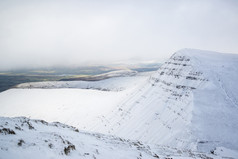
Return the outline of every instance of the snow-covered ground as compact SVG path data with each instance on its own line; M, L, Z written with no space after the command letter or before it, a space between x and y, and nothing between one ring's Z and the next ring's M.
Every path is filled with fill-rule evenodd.
M51 82L39 82L22 84L17 86L25 89L11 89L4 92L0 93L0 116L10 117L23 116L38 119L43 119L50 122L58 121L64 123L78 127L80 129L86 129L97 123L102 118L107 114L113 111L114 107L135 90L141 83L145 82L148 77L148 73L144 73L137 76L123 77L117 77L95 82L77 81L67 82L69 81ZM35 89L43 87L45 89ZM27 86L31 85L31 87Z
M0 93L0 116L11 117L20 116L24 116L36 119L43 119L47 121L59 121L63 123L75 126L80 129L88 131L110 135L154 145L157 144L184 150L197 151L206 153L226 154L233 153L230 157L237 158L238 146L238 85L235 84L238 79L238 55L190 49L184 49L177 52L161 66L159 70L151 75L145 76L118 77L96 82L65 82L35 83L20 85L18 89L13 89ZM46 89L35 89L37 88L48 88ZM68 89L73 87L77 89Z
M139 141L131 140L127 140L122 138L96 133L89 133L80 131L74 127L59 123L49 123L42 120L32 120L23 117L13 118L6 118L0 117L0 159L11 159L16 158L21 159L32 158L36 159L69 158L73 159L80 158L105 159L111 158L116 159L156 159L154 158L169 159L171 158L176 159L184 158L188 159L197 158L215 158L219 159L223 157L237 157L237 152L221 147L212 153L204 153L182 149L171 148L169 147L143 143Z

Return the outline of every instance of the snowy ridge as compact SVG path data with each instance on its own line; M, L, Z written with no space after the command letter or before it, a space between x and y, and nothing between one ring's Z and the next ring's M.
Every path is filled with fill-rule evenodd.
M217 72L215 68L219 66L236 69L238 64L237 55L223 54L190 49L185 49L176 53L153 75L150 78L144 86L139 88L134 94L117 106L117 109L106 117L103 122L93 126L91 130L111 134L115 134L126 138L130 138L151 143L156 143L178 147L196 149L207 151L217 146L226 146L237 150L238 136L235 130L238 130L238 126L237 107L236 103L238 95L234 88L230 87L229 81L221 81L222 74L227 74L227 79L233 79L231 83L238 80L236 73L237 70L227 70L217 69L220 73L219 81L213 76L217 77ZM219 99L209 98L214 95L219 95ZM215 89L208 91L212 86ZM217 109L217 105L220 105L220 109ZM227 89L223 90L225 86ZM224 94L220 93L227 92Z
M102 116L104 116L113 110L116 105L134 91L142 83L148 79L148 73L143 73L136 76L124 77L116 77L100 81L76 81L44 82L26 83L18 86L21 88L7 90L7 91L0 93L0 116L10 117L23 116L38 119L43 119L49 122L57 121L71 125L84 130L88 130L88 127L95 124ZM31 85L33 87L26 87Z
M182 149L176 149L164 146L152 145L145 144L139 141L127 140L113 136L110 136L97 133L89 133L80 131L74 127L63 124L57 122L49 123L42 120L31 120L25 117L11 118L4 118L0 117L0 158L5 159L20 158L18 159L29 158L43 158L47 159L54 158L91 158L95 159L106 158L145 159L150 159L160 158L164 159L173 158L211 158L232 157L238 154L234 151L221 148L214 150L213 154L209 153L209 154ZM232 154L227 154L228 151Z
M93 127L93 131L102 131L104 133L110 133L125 137L143 141L164 144L170 144L185 147L191 147L193 142L187 138L191 137L191 133L188 128L191 121L192 103L193 97L192 90L195 89L207 81L202 75L203 74L192 67L190 59L185 56L175 54L154 74L150 78L144 85L142 88L138 88L137 92L130 97L125 101L118 108L109 118L104 121L106 124L106 128Z

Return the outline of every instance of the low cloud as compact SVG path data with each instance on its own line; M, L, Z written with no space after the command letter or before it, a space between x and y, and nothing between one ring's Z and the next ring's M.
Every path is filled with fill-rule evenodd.
M68 1L58 0L43 0L39 1L31 0L24 0L22 1L13 0L9 1L0 1L0 7L0 69L4 70L22 68L52 66L60 65L67 66L75 66L89 63L109 63L115 61L124 60L136 57L147 60L147 59L166 58L176 51L182 48L195 48L226 52L238 53L238 3L234 0L213 0L209 1L205 0L198 1L192 0L164 1L160 0L142 1L100 1L72 0Z

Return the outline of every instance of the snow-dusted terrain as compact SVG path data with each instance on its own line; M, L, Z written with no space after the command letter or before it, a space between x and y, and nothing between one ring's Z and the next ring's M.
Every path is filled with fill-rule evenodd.
M236 82L238 79L238 55L190 49L184 49L177 52L168 60L163 64L159 70L151 75L145 76L120 77L94 82L84 82L80 81L68 82L55 82L31 83L19 85L17 89L13 89L0 93L0 116L11 117L20 116L24 116L36 119L43 119L50 122L57 121L74 126L80 129L97 133L106 134L105 138L110 138L110 141L105 142L100 140L101 144L105 144L110 147L114 147L115 155L126 153L122 158L132 158L141 157L135 155L132 157L125 151L135 154L139 154L132 149L118 146L123 143L115 143L108 135L118 136L123 139L128 139L150 145L165 145L157 149L159 152L153 150L153 152L161 156L163 148L166 152L173 148L194 152L201 152L205 155L212 153L210 157L214 158L223 156L228 157L238 158L238 89ZM86 133L86 135L91 140L77 139L77 141L89 145L92 157L93 148L91 141L95 142L92 136ZM2 118L1 121L8 120L14 124L20 121L17 119ZM179 153L175 152L173 156L181 154L182 158L189 157L188 153ZM1 141L10 142L11 138L7 138L1 134ZM101 157L105 158L108 153L106 149ZM62 131L69 138L75 138L66 132ZM8 148L12 151L20 151L16 148ZM0 153L8 154L3 148ZM199 155L194 158L207 158ZM82 144L81 149L88 147ZM147 153L148 156L143 158L152 157ZM35 135L39 134L37 129ZM28 149L27 150L23 153L28 153ZM45 128L39 131L45 131ZM84 153L80 151L81 156ZM43 147L41 143L39 147ZM89 158L89 156L83 156Z
M197 50L185 49L176 53L154 74L150 78L146 83L120 105L118 105L114 112L107 115L105 119L92 128L94 131L98 131L104 133L115 134L126 138L130 138L143 141L162 144L179 147L197 149L205 151L221 145L238 150L238 103L238 89L236 83L238 80L238 56L230 54L221 54L213 52L203 51Z
M24 89L11 89L4 92L0 93L0 108L1 106L0 116L11 117L20 116L24 116L37 119L43 119L52 122L57 121L78 127L80 129L85 129L92 125L96 124L98 120L99 120L107 114L113 111L114 107L131 94L141 83L145 82L149 75L143 73L142 75L126 77L120 77L112 78L100 81L91 82L83 81L74 81L70 82L66 81L52 82L45 82L25 83L18 86ZM45 89L38 89L43 88Z
M16 86L15 87L15 88L26 89L40 88L41 89L70 88L90 89L105 91L122 91L129 88L133 87L136 85L137 85L147 78L153 72L149 72L145 73L138 73L135 75L127 74L122 77L115 77L103 80L95 81L55 81L39 82L35 82L23 83Z
M184 149L170 148L169 147L143 143L143 142L132 140L96 133L91 133L80 131L74 127L63 124L57 122L49 123L42 120L31 120L25 117L11 118L6 118L0 117L0 159L11 159L16 158L20 159L33 158L37 159L68 158L81 158L104 159L112 158L117 159L153 159L158 158L167 159L192 158L213 158L232 157L238 155L235 151L225 149L227 148L220 147L214 150L213 154L209 153L203 153Z

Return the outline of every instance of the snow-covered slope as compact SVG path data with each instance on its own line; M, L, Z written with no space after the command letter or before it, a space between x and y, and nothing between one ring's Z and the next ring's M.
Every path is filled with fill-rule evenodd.
M84 129L86 130L93 125L107 114L113 111L114 107L131 94L140 84L145 82L148 77L148 74L138 74L137 76L123 77L117 77L95 82L78 81L46 82L27 83L19 85L20 89L11 89L0 93L0 116L10 117L23 116L38 119L43 119L50 122L58 121L64 123L78 127L80 129Z
M105 159L109 158L120 159L153 159L158 158L167 159L174 158L172 159L181 158L210 158L233 157L238 155L236 152L222 148L216 149L213 154L209 153L209 154L180 149L175 149L164 146L152 145L145 144L139 141L127 140L113 136L110 136L97 133L89 133L80 131L74 127L59 123L49 123L42 120L32 120L23 117L15 118L4 118L0 117L0 159L11 159L16 158L21 159L32 158L37 159L68 158L72 159L80 158Z
M188 49L184 49L174 54L155 74L151 76L149 80L133 94L115 109L113 113L108 114L105 119L92 127L92 131L98 131L104 133L115 134L126 138L130 138L147 142L163 144L178 147L191 148L206 151L218 146L224 146L238 150L237 144L238 142L238 107L237 103L238 93L238 87L235 83L238 79L238 56L230 54L223 54L205 51Z
M165 145L185 149L189 149L209 152L217 147L224 147L231 149L238 150L238 121L238 85L235 84L238 79L238 55L228 54L223 54L214 52L190 49L184 49L177 52L167 61L161 67L158 71L146 79L138 80L135 78L133 87L126 85L123 90L118 92L94 90L70 89L13 89L0 93L0 116L24 116L43 119L49 121L58 121L75 126L81 129L118 136L123 138L141 141L147 143Z

